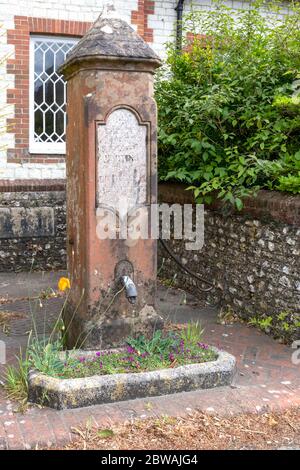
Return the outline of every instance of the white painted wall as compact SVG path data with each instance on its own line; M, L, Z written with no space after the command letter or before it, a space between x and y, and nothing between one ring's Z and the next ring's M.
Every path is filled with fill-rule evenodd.
M87 21L93 21L104 10L113 5L118 15L130 23L131 12L138 9L138 0L51 0L47 1L35 0L0 0L0 23L4 33L0 38L0 58L9 55L12 59L14 55L14 47L6 44L6 29L14 29L14 15L70 20ZM6 117L13 117L14 107L6 105L6 88L14 88L14 76L6 74L5 62L0 64L0 113L0 179L28 179L65 178L65 164L15 164L7 163L5 148L14 148L14 136L3 132ZM163 58L165 54L165 43L173 39L176 23L176 15L175 8L178 2L177 0L155 0L155 13L148 16L148 26L154 30L154 41L151 47ZM211 0L185 0L184 10L210 8L212 4ZM229 6L235 8L247 7L249 3L241 1L228 1L224 2ZM5 113L5 117L1 117Z

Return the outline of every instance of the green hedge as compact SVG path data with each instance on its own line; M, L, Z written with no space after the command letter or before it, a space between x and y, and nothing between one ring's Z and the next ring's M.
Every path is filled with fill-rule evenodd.
M166 66L156 80L156 96L159 112L159 172L161 180L178 180L190 184L199 202L204 200L210 202L213 194L218 193L221 198L242 207L242 198L251 192L264 188L300 193L300 7L295 7L278 22L277 7L269 4L266 11L262 14L261 5L257 3L249 10L233 10L218 4L214 10L193 12L185 18L183 25L184 37L193 32L195 38L192 44L185 39L183 52L179 54L173 44L169 46Z

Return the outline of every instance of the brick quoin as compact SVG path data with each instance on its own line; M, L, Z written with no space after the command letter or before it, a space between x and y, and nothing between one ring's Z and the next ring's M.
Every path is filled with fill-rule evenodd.
M64 157L60 155L30 155L29 150L29 62L30 34L40 34L55 35L81 38L90 27L91 23L87 22L61 20L20 16L14 16L15 29L7 31L7 43L15 46L15 59L7 59L7 73L15 75L15 88L7 90L7 103L15 105L14 118L8 119L7 122L8 132L15 134L15 148L7 150L7 161L10 163L61 163L65 161Z
M131 20L132 24L137 25L137 31L139 35L143 37L146 42L153 42L153 29L148 27L148 15L154 14L155 10L155 1L151 0L138 0L138 10L133 11L131 15Z

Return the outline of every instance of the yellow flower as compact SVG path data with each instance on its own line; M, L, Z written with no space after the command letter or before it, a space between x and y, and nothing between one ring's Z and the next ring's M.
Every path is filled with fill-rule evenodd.
M62 277L59 280L58 285L58 289L63 292L67 289L70 289L71 285L70 284L70 280L68 278Z

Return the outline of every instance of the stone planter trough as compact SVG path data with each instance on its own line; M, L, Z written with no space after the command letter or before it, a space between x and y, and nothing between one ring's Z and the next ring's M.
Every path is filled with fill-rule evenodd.
M236 362L235 357L228 353L214 348L218 355L216 361L186 365L173 368L137 373L126 373L110 375L95 375L90 377L66 379L54 378L33 370L29 374L29 401L61 410L63 409L83 407L94 405L169 394L216 387L230 385L234 375ZM76 351L75 354L79 356L91 357L96 355L94 351Z

